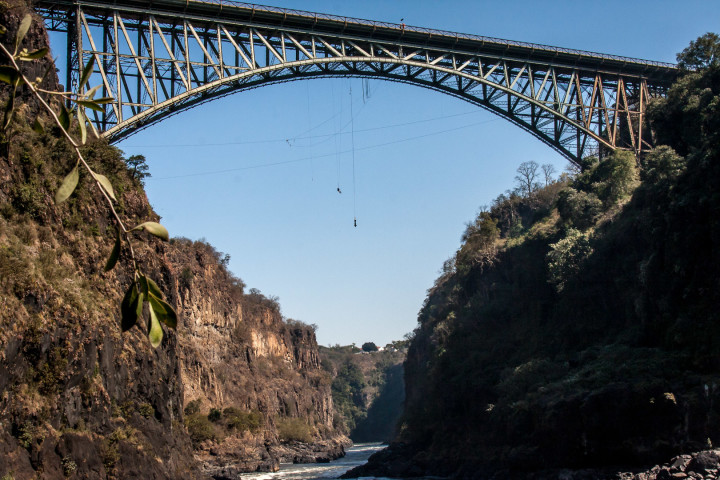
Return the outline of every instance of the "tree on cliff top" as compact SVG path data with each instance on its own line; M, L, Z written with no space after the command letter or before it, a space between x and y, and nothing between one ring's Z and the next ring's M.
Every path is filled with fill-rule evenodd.
M378 348L374 342L366 342L361 347L364 352L373 352L378 351Z
M681 63L698 67L698 71L690 72L680 78L668 91L666 97L653 100L648 109L649 119L660 143L670 146L681 156L703 152L710 155L720 150L720 36L709 32L690 44L678 57Z
M133 178L137 180L140 184L144 186L144 178L152 176L149 172L149 167L146 162L146 159L144 155L131 155L126 161L126 163L131 170L130 172Z
M678 66L683 69L688 70L694 70L701 69L720 64L720 37L716 33L708 32L690 43L681 53L677 54Z
M521 163L517 170L518 175L514 177L518 185L518 189L523 196L528 196L540 187L540 185L538 181L539 175L538 171L540 167L538 163L534 161L530 161Z

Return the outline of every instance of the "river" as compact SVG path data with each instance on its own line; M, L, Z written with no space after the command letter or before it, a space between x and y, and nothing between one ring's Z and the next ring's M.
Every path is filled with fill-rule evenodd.
M244 480L295 480L328 479L336 478L352 468L364 464L372 454L382 449L385 445L377 443L370 443L366 444L357 444L347 450L344 457L328 463L300 464L281 464L279 472L269 473L262 473L244 474L240 477Z

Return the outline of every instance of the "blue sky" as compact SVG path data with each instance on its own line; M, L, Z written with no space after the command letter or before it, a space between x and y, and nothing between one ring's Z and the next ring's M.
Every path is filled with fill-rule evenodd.
M172 235L205 240L231 256L230 269L249 285L279 298L284 316L319 325L318 340L322 345L373 342L382 345L413 330L427 289L431 287L444 260L455 253L466 222L473 220L478 208L513 186L516 167L526 160L552 164L561 172L567 162L553 150L512 124L466 102L421 88L375 80L369 82L370 98L363 98L361 79L319 79L258 88L217 100L168 119L117 144L127 154L145 154L153 176L147 180L148 197ZM276 1L275 6L399 23L403 17L406 24L669 62L693 39L707 31L718 31L720 1L597 1L515 2L387 0L383 1ZM354 163L351 129L354 133Z

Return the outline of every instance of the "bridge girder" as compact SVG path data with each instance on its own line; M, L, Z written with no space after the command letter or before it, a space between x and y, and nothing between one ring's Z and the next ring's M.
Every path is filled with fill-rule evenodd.
M50 29L67 31L68 84L74 89L84 66L92 57L96 62L89 86L101 85L102 95L116 99L100 112L88 112L92 125L113 143L182 110L241 90L303 78L360 76L413 84L443 92L488 109L528 131L575 163L598 147L609 149L628 148L639 154L652 143L648 130L643 128L646 104L654 97L663 95L674 75L670 65L592 54L569 56L563 52L548 60L552 47L535 46L498 49L496 39L460 42L459 35L451 46L446 39L432 40L433 31L421 31L397 25L372 30L346 27L335 32L342 19L324 19L329 25L319 29L317 21L308 28L306 18L288 19L288 11L259 10L264 14L262 22L252 19L239 18L250 6L232 3L221 16L214 11L218 3L165 0L168 5L181 4L195 7L192 13L159 7L161 0L139 9L136 2L37 1L36 6ZM208 16L202 15L204 5L208 7Z

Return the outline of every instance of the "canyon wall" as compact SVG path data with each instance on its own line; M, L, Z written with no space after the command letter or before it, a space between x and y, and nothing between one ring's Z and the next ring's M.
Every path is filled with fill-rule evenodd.
M165 328L162 344L155 350L148 341L145 321L123 334L120 328L120 303L134 275L126 247L122 250L119 264L109 273L103 268L112 248L116 227L96 187L82 171L78 188L68 200L58 206L53 199L59 184L76 162L75 154L21 86L14 120L0 141L0 476L17 479L44 478L200 478L249 470L275 470L281 460L309 461L340 456L348 440L333 428L333 409L329 376L322 371L314 332L308 325L282 318L277 302L255 291L245 292L241 281L228 272L219 253L206 243L177 238L165 243L143 232L137 234L134 249L143 272L156 281L179 316L177 331ZM141 180L128 169L120 151L101 140L92 140L82 149L91 167L111 181L119 201L114 206L127 226L158 219L146 199ZM12 43L18 23L29 10L25 2L13 1L0 4L0 23L9 28L3 41ZM36 18L23 44L31 51L48 44L41 21ZM49 55L28 67L40 71L55 68ZM47 127L43 133L32 130L29 126L39 116ZM42 87L52 90L59 88L56 78L49 74ZM0 89L2 105L6 105L8 86Z

